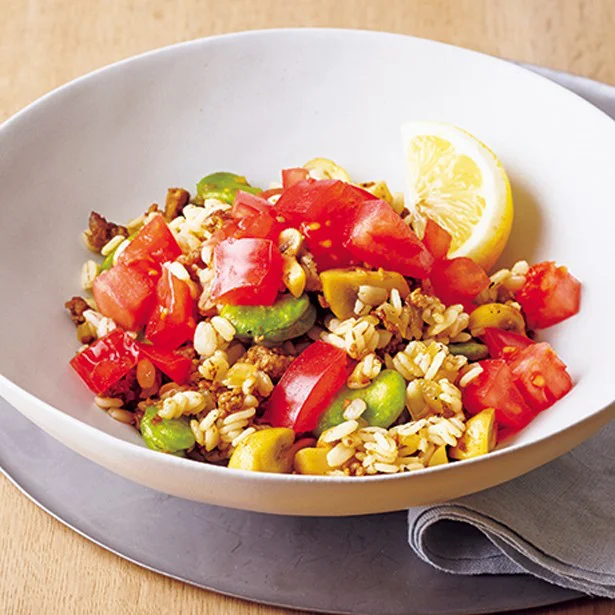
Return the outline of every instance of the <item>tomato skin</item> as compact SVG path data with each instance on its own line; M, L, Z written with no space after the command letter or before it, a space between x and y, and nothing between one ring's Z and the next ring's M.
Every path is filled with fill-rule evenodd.
M526 277L526 283L516 295L516 300L522 305L529 327L538 329L550 327L578 313L580 308L581 284L563 265L558 267L554 261L546 261L531 266Z
M283 188L271 188L262 192L261 192L259 196L263 199L267 200L273 196L281 195L283 191Z
M316 341L303 351L292 363L274 389L267 403L263 421L276 427L289 427L297 433L309 432L316 428L319 417L345 382L347 375L347 354L342 350L322 341Z
M282 179L283 189L285 190L291 187L297 183L301 181L306 181L309 177L309 172L307 169L300 167L294 168L283 169L281 173L282 175Z
M187 381L191 371L192 363L191 359L176 352L166 351L149 344L137 343L140 358L144 357L148 359L174 382L182 384Z
M250 238L226 239L214 248L214 278L211 291L211 297L214 302L236 305L273 305L282 281L282 259L278 247L270 239Z
M267 238L277 242L279 234L284 227L274 216L274 212L272 204L258 196L247 193L242 191L238 191L231 212L231 216L236 222L236 230L231 234L236 238L252 237L253 238Z
M142 228L118 258L118 263L130 266L139 266L146 272L150 269L159 271L162 264L167 261L173 261L181 255L182 251L162 215L156 215Z
M145 337L157 347L163 350L173 350L192 337L196 326L195 316L196 310L196 303L192 296L189 285L172 274L168 267L163 267L162 274L156 288L157 303L146 327Z
M478 362L484 371L463 388L463 404L466 411L470 414L474 415L486 408L494 408L496 412L496 419L499 425L518 430L526 426L535 416L534 411L528 406L516 385L512 371L506 362L500 359L491 359Z
M428 276L434 263L433 257L416 235L393 210L387 202L380 200L363 201L355 209L349 238L346 245L350 253L360 262L364 262L373 267L398 272L405 276L423 279Z
M294 184L284 191L274 207L277 215L282 217L288 225L300 229L305 238L307 246L314 257L319 268L324 269L349 266L358 263L345 247L344 244L349 235L352 217L357 206L365 200L373 200L375 197L366 191L339 180L319 180L309 179Z
M548 343L542 342L527 347L519 352L509 365L514 376L516 384L528 404L537 412L547 409L569 392L572 387L572 380L563 362Z
M120 329L115 329L105 336L97 340L81 353L76 354L70 362L71 366L78 374L91 391L98 395L105 391L128 373L137 364L139 357L139 351L133 338Z
M99 312L115 321L118 325L127 330L137 331L146 323L153 309L155 300L154 286L155 282L152 276L145 273L139 268L126 266L119 263L110 269L97 276L93 285L93 293Z
M433 220L431 218L427 218L424 236L422 240L425 246L436 260L439 259L446 258L452 241L452 237L449 232L443 228Z
M257 238L270 239L276 242L283 227L273 218L266 214L247 217L240 220L237 225L238 229L233 236L236 238Z
M517 333L496 328L486 328L484 333L481 338L487 347L491 358L498 359L503 359L509 362L523 349L535 343L534 341L523 335Z
M259 195L255 195L240 190L236 194L231 211L231 216L237 220L246 217L265 213L270 214L273 210L273 205Z
M478 264L466 257L457 257L455 258L436 261L431 272L430 279L434 293L445 305L461 304L469 310L473 309L472 300L490 285L490 280L486 273Z

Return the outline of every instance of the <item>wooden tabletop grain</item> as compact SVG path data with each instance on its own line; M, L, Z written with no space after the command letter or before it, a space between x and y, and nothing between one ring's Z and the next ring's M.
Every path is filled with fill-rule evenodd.
M0 116L1 121L49 90L95 68L153 48L213 34L250 29L295 26L318 26L363 28L405 33L447 42L508 58L544 65L615 84L615 0L173 0L0 0ZM282 611L212 594L146 571L88 542L40 510L5 479L0 476L0 612L12 614L46 613L192 613L220 615L232 613L274 614ZM582 600L558 607L534 610L535 615L605 615L615 612L615 602Z

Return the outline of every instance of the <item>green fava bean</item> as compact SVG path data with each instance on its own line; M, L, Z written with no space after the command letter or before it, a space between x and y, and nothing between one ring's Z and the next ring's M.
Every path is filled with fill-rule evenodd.
M339 392L320 418L315 432L318 437L327 429L345 421L343 414L349 402L355 399L362 399L367 404L367 408L361 416L371 426L387 428L395 422L405 408L406 383L402 376L394 370L386 369L381 372L369 386L362 389L350 389L346 386Z
M199 181L197 185L197 194L205 199L210 198L214 198L227 203L232 204L234 200L236 193L240 190L254 194L259 194L261 190L250 185L245 177L228 172L217 172L206 176Z
M140 427L143 438L148 447L154 450L174 454L182 452L191 448L195 443L195 439L191 429L187 422L182 419L159 419L154 420L157 415L158 409L156 406L149 406L146 410L141 420Z
M463 355L470 361L477 361L485 359L490 355L486 345L476 342L471 341L469 342L448 344L448 348L450 353L454 355Z
M237 306L227 305L221 311L221 315L232 323L239 338L254 338L271 342L280 342L294 338L304 334L311 329L315 322L317 314L315 308L310 302L308 296L304 294L297 298L290 295L285 295L279 299L271 306Z

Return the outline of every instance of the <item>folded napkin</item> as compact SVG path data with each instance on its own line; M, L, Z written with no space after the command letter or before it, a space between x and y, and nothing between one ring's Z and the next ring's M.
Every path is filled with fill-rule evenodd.
M455 574L531 574L551 583L588 594L615 599L615 421L590 440L566 455L526 475L502 485L445 504L408 510L409 543L418 556L438 569ZM581 95L615 118L615 88L583 79L531 67Z

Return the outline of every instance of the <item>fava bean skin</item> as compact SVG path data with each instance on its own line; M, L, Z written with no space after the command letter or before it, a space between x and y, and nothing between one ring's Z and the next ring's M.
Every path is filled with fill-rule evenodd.
M164 419L157 416L158 408L155 406L149 406L146 410L140 422L140 427L143 438L147 446L152 449L163 452L175 454L185 451L193 447L195 443L195 438L189 425L184 419Z
M471 342L453 343L448 345L449 352L454 355L463 355L470 361L479 361L488 358L489 352L486 345L477 342L469 341Z
M310 303L308 296L304 294L297 299L291 295L285 295L280 298L271 306L239 306L227 305L221 310L221 315L232 323L236 330L238 337L257 339L272 342L279 342L289 340L304 334L314 325L317 315L315 307Z
M406 383L402 376L394 370L387 369L382 371L372 382L369 386L361 389L350 389L345 385L321 416L315 431L318 436L327 429L341 423L345 420L343 414L349 402L355 399L361 399L366 402L367 408L361 417L371 426L376 426L387 428L395 422L405 408Z
M202 178L197 185L197 191L198 195L205 199L214 198L229 204L233 203L236 193L240 190L254 194L259 194L261 190L250 185L247 181L245 177L228 172L216 172Z

